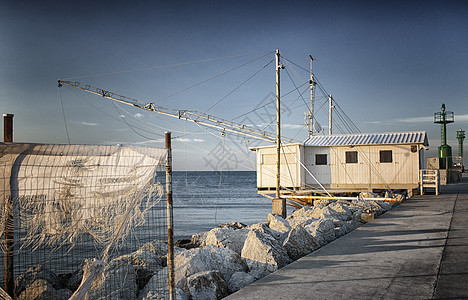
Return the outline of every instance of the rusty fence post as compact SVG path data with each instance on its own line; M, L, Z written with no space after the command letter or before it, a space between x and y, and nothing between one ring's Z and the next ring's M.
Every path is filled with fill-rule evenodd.
M4 289L7 294L14 299L14 265L13 261L14 241L14 229L13 206L13 201L11 193L11 187L7 192L5 189L4 200L4 208L3 213L5 214L3 226L5 247L4 248ZM4 142L13 142L13 114L3 114L4 120Z
M173 208L172 185L172 158L171 137L171 133L166 131L165 136L165 144L167 152L166 169L166 184L167 206L167 217L168 239L168 249L167 262L169 274L169 300L175 300L175 281L174 258L174 248L173 225Z

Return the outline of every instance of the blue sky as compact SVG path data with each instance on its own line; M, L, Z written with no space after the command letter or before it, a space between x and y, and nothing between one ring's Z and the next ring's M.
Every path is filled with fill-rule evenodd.
M302 141L307 135L303 127L308 95L301 85L308 80L309 54L315 57L314 72L320 82L362 132L427 130L430 142L430 154L434 154L440 142L440 127L432 122L434 112L438 112L443 101L455 115L456 124L449 124L449 142L458 154L455 132L458 128L468 129L468 4L464 1L393 1L389 2L337 1L145 1L122 2L111 1L77 2L1 1L0 9L0 112L15 114L15 142L68 143L56 79L70 78L134 98L172 108L198 110L230 120L258 125L271 122L274 112L268 106L263 116L254 108L270 100L275 91L273 51L278 48L285 59L286 71L282 71L282 87L285 97L284 134ZM71 143L98 144L136 144L162 148L161 138L165 130L174 134L174 163L177 170L252 169L253 155L246 148L264 144L207 130L192 124L119 105L63 87L60 92ZM326 129L328 119L324 110L318 109L324 102L324 96L318 91L317 120ZM243 64L247 64L213 80L202 81ZM187 63L235 56L239 57L192 64ZM295 90L295 86L301 86L302 99ZM119 73L137 69L147 69L139 72ZM177 67L155 68L179 64ZM90 76L96 74L113 74L104 76Z

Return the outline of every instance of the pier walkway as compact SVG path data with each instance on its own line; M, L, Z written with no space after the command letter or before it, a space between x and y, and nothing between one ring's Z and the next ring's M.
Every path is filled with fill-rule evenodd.
M338 239L305 257L300 259L226 298L230 300L239 299L417 299L468 299L468 174L464 173L463 182L441 187L441 194L437 196L433 195L416 196L406 201L373 221Z

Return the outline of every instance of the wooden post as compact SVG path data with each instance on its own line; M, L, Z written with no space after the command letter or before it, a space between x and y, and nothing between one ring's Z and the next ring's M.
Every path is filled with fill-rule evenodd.
M13 268L14 266L13 261L14 239L14 232L13 205L13 201L12 196L5 193L3 201L5 201L4 206L4 211L5 217L3 225L4 233L5 248L4 253L4 283L5 281L4 289L13 300L14 298L14 272ZM4 142L13 142L13 114L3 114L4 120Z
M286 199L281 199L280 194L280 166L281 162L280 157L281 144L280 123L280 69L284 67L280 63L280 55L279 50L277 50L275 55L276 59L276 81L277 103L277 146L276 153L277 151L276 164L276 197L272 201L272 213L282 216L284 218L286 218Z
M174 248L173 225L173 209L172 186L172 158L171 137L171 133L166 131L165 136L165 144L167 152L166 169L166 184L167 206L167 216L168 238L168 251L167 262L169 274L169 300L176 300L175 289L175 281L174 258Z

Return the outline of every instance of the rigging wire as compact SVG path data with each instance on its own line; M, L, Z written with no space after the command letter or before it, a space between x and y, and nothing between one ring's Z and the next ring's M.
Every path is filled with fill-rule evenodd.
M255 106L255 108L234 118L232 119L233 121L249 114L257 111L260 109L272 104L276 102L276 99L272 99L271 101L267 102L266 103L259 106ZM283 97L284 97L296 91L296 89L292 89L292 90L284 94ZM307 84L305 83L301 85L297 88L301 88L303 85ZM294 99L293 101L295 101ZM283 101L284 103L284 100Z
M311 71L309 70L308 70L297 64L290 60L286 58L282 55L281 57L288 62L294 65L308 73ZM316 60L315 57L314 60Z
M158 99L154 102L160 102L176 95L195 87L205 83L216 78L226 74L240 68L244 66L260 59L266 56L271 53L267 53L267 54L249 61L245 63L235 67L223 72L213 76L207 79L185 88L169 95L160 99Z
M124 117L120 112L117 107L115 103L111 99L112 104L118 113L124 123L136 134L146 139L150 140L152 139L148 137L143 135L138 132L126 121Z
M87 98L89 101L89 98L82 95L70 89L69 91L73 94L79 99L85 103L89 105L98 111L119 122L124 123L121 119L121 118L116 117L97 107L90 102L87 101ZM148 131L142 128L141 128L134 126L134 127L147 133L154 134L154 135L162 137L164 135L153 133L155 132Z
M296 90L299 94L299 95L298 99L300 97L304 103L306 107L308 110L309 112L310 110L310 108L309 110L308 105L302 95L304 93L300 93L300 92L294 81L290 75L286 67L285 69L286 73L294 86ZM295 102L297 99L296 97L296 99Z
M205 114L217 105L224 100L235 91L255 76L269 65L275 60L273 59L252 75L242 82L232 90L226 95L210 107L204 112Z
M285 107L286 111L292 110L291 107L303 93L304 93L308 90L305 91L296 98L293 101L292 99L292 103ZM266 124L266 126L264 126L264 129L268 128L269 126L273 125L274 122L276 122L276 118L269 122L271 123ZM284 110L281 114L285 114ZM295 89L294 90L295 92ZM301 105L302 107L302 104Z
M223 136L222 139L222 152L220 174L219 182L218 187L218 195L215 208L215 224L218 224L217 220L218 206L219 205L221 189L223 172L222 167L222 163L224 159L225 141L225 136Z
M121 74L151 70L167 68L174 67L189 65L197 64L215 61L242 57L267 53L268 55L275 52L270 50L268 51L256 52L232 56L222 57L220 58L208 59L196 61L169 65L152 67L136 69L116 72L104 73L97 74L84 76L79 76L75 77L65 78L62 80L71 80L78 79L95 77L106 76Z
M70 141L69 133L66 118L64 108L63 101L61 93L61 90L59 86L58 88L58 92L61 106L62 114L64 122L66 133L69 146L71 144Z
M351 128L350 131L350 133L359 133L361 132L355 123L349 117L339 105L335 98L334 100L335 106L335 107L339 108L339 110L343 113L344 117L343 122L347 124L348 124L349 128ZM317 83L317 85L319 88L319 89L323 94L326 98L329 95L321 83L318 79L319 78L314 77L314 79Z
M110 114L96 106L92 104L91 100L86 96L76 92L70 89L71 90L67 90L72 93L80 99L81 101L111 118L119 122L124 123L121 119ZM167 131L167 127L163 127L143 120L134 116L127 110L122 105L116 104L119 108L119 109L123 111L131 118L142 125L151 130L155 128L160 129ZM191 136L196 135L203 134L201 130L194 132L186 133L185 130L179 130L171 129L172 132L176 132L180 134L179 136L174 136L173 139L177 139L189 135ZM132 125L133 127L137 129L145 132L151 134L161 137L164 135L158 134L153 131L146 130L140 127ZM176 122L169 122L161 118L157 115L153 115L161 121L165 121L171 125L174 126ZM184 126L185 128L185 121Z

